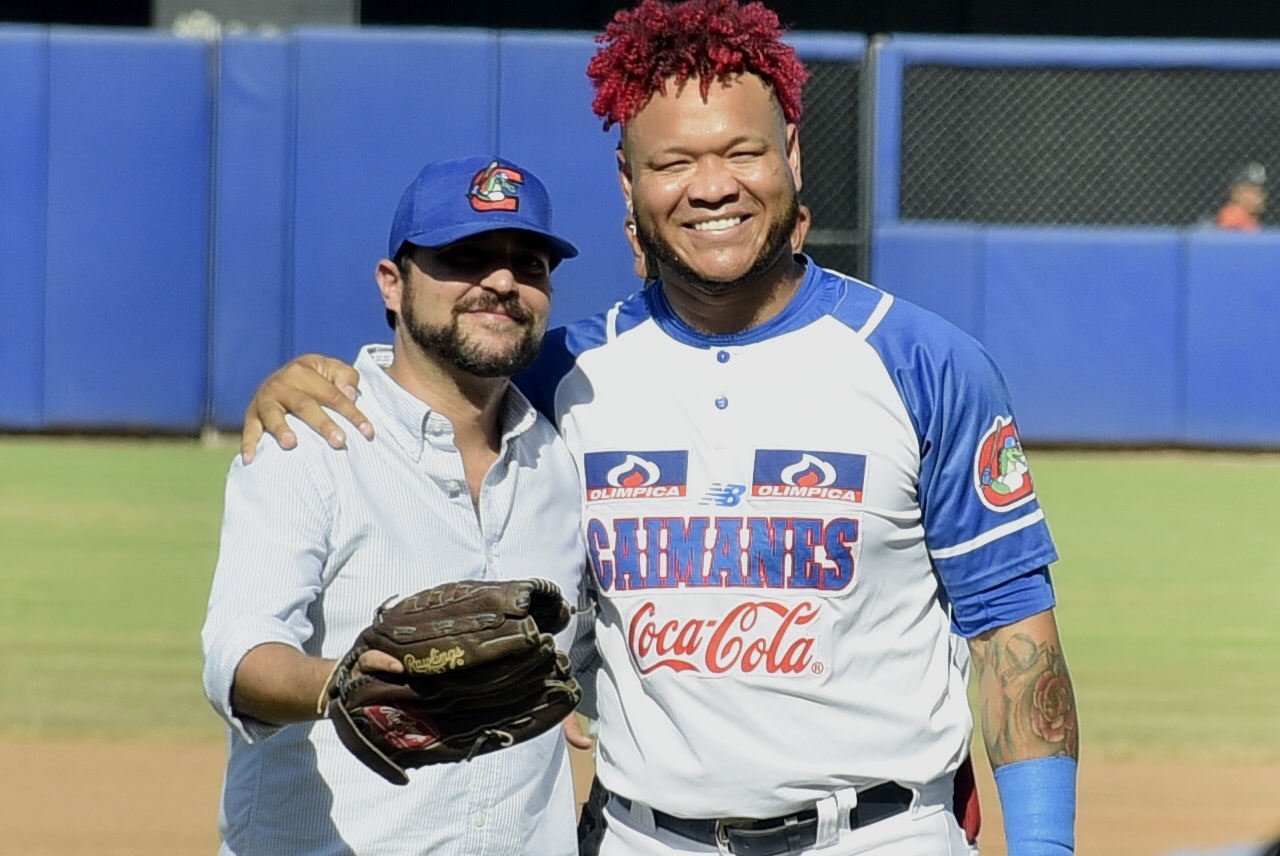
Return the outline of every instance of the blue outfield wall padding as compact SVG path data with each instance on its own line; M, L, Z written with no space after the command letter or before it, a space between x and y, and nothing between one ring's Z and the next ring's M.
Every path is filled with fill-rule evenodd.
M210 109L207 44L144 32L112 33L53 29L50 38L50 109L44 395L46 424L58 427L105 427L193 431L201 424L205 408Z
M871 280L877 287L939 314L978 339L983 335L983 275L984 249L982 228L974 225L901 222L876 228L873 233Z
M566 324L602 310L639 289L643 283L634 275L631 252L623 234L625 206L620 189L615 151L618 135L616 128L606 133L591 108L593 91L584 69L597 47L589 34L502 34L500 41L501 72L498 103L499 152L535 172L547 185L552 195L556 228L579 248L581 256L564 262L553 274L552 325Z
M317 351L351 360L362 342L391 340L374 275L376 263L387 254L390 225L401 194L427 162L496 151L496 125L497 35L491 32L439 29L346 31L306 29L297 33L296 160L293 203L291 352Z
M790 31L783 40L796 49L797 55L803 60L850 62L860 62L867 51L867 37L860 33L842 33L807 31Z
M0 27L0 201L0 361L5 370L0 378L0 428L34 429L42 426L46 181L48 169L48 29L36 27Z
M212 420L219 428L240 428L246 405L262 379L286 359L286 304L292 295L288 267L288 218L292 215L293 131L293 50L288 38L230 35L221 39L218 75L214 218L214 283L211 308L212 338L210 373Z
M1280 232L1265 231L1259 234L1206 231L1194 231L1186 238L1187 363L1188 367L1186 441L1222 445L1280 445L1280 397L1274 393L1280 373Z
M870 208L872 225L884 226L898 221L899 211L904 59L901 48L896 45L894 39L873 42L870 54L870 72L874 78L872 138L872 167L869 179L871 196Z
M981 67L1157 68L1195 67L1231 70L1280 67L1280 44L1241 40L1035 37L895 35L888 40L908 66L924 64Z
M1003 369L1011 389L1023 437L1034 440L1088 442L1169 442L1180 438L1185 356L1180 331L1181 240L1177 231L1161 229L1071 229L993 228L986 231L984 344Z

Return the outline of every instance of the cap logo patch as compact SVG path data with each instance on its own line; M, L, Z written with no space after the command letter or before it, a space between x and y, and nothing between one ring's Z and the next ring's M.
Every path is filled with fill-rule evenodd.
M984 505L994 511L1008 511L1034 498L1034 488L1026 459L1011 416L997 416L979 444L975 454L974 477L978 495Z
M519 207L519 189L525 179L521 172L511 167L501 165L495 160L473 178L468 194L471 206L474 210L482 212L495 211L517 211Z

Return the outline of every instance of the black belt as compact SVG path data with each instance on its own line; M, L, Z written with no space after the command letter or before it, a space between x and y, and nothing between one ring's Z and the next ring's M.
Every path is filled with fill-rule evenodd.
M723 841L728 851L736 856L775 856L799 853L814 846L817 838L817 809L811 808L783 817L754 820L734 820L726 822L706 819L684 819L653 810L654 823L657 827L706 845L718 846ZM914 792L893 782L888 782L859 793L857 805L849 810L850 828L856 829L906 811L912 803ZM614 795L621 806L629 812L632 803L629 799Z

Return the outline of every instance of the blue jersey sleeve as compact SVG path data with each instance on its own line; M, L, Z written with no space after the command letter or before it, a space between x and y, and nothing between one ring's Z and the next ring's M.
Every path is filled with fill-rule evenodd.
M513 380L515 384L539 412L559 428L559 421L555 406L555 396L561 382L575 367L578 356L586 350L606 342L604 316L596 316L566 327L553 329L546 334L538 357L531 367Z
M952 602L952 627L955 632L967 638L973 638L984 632L1011 624L1021 619L1054 607L1055 598L1047 566L998 582L990 589L971 594Z
M515 384L539 412L559 428L559 415L556 408L556 395L562 381L575 367L579 357L587 351L605 345L609 340L637 326L650 314L647 292L638 292L607 311L547 332L538 357L532 366L514 379Z
M867 340L881 356L907 408L919 439L920 463L918 493L927 547L952 606L956 629L969 637L1025 618L1054 605L1052 588L1043 569L1057 557L1018 435L1010 397L1000 371L979 343L942 319L903 301L896 301Z

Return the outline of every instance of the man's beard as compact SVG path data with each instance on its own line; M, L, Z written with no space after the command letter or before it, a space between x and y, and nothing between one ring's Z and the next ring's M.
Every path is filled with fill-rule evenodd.
M636 236L649 262L650 276L657 276L658 272L650 262L656 261L682 282L707 296L718 296L731 293L759 277L776 263L781 253L790 251L791 238L799 217L798 198L792 194L786 207L770 226L764 245L748 270L742 275L729 280L709 279L696 271L678 257L673 247L657 232L651 232L640 217L636 216Z
M412 288L405 288L401 305L401 314L406 330L412 339L425 353L434 355L471 375L488 378L513 376L522 372L533 363L539 353L542 336L536 329L533 315L522 305L514 292L501 298L489 293L466 304L455 306L450 323L432 327L419 320L413 312ZM523 336L504 353L492 353L484 351L473 342L465 338L459 323L460 316L466 312L476 310L490 310L500 308L523 327Z

